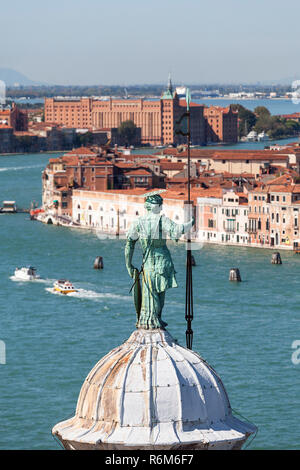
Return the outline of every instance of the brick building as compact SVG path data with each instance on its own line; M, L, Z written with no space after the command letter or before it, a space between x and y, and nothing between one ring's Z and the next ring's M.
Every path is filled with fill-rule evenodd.
M204 107L204 114L206 122L206 138L207 142L228 142L233 143L238 141L238 112L232 110L231 106L224 108L217 106Z
M28 120L26 112L21 111L16 105L15 103L11 103L13 104L10 106L0 108L0 125L6 125L13 128L14 131L27 131L28 127Z
M164 186L164 181L165 175L161 174L159 166L155 167L151 164L139 164L133 161L129 162L118 162L118 155L108 153L104 151L81 147L73 150L58 158L50 158L49 162L42 175L43 195L43 209L55 209L58 216L67 216L71 217L72 204L71 203L73 191L78 188L88 191L101 191L117 189L130 189L143 188L143 190Z
M169 80L168 87L159 99L109 99L81 98L70 100L54 98L45 98L45 122L53 122L67 127L95 129L117 129L122 122L130 120L134 122L137 128L141 128L141 143L153 145L167 145L181 142L181 137L175 134L176 122L186 110L185 100L180 100L177 93L173 91L171 80ZM204 106L191 102L191 140L193 144L205 144L205 122L203 114Z
M213 148L203 148L197 149L191 148L190 153L191 160L206 170L213 170L218 173L228 173L240 175L241 173L253 174L257 179L264 174L268 174L289 168L300 172L300 157L299 146L294 144L294 146L288 146L277 149L251 150L241 149L227 149L217 150ZM169 148L161 150L160 158L167 158L173 162L187 162L187 152L186 148L182 149L176 148ZM157 153L156 157L160 156Z

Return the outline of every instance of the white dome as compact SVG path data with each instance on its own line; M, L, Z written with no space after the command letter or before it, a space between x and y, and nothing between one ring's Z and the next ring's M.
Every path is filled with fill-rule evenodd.
M255 427L239 420L232 416L230 405L223 383L214 370L196 353L178 345L167 331L137 329L125 343L111 351L94 366L82 386L78 400L75 417L57 424L52 431L62 442L66 448L123 449L165 449L240 448L249 435L255 431Z

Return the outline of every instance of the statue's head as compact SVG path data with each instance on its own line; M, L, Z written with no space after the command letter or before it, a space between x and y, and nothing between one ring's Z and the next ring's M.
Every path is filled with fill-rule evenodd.
M159 194L154 194L147 197L146 198L145 203L145 207L147 211L155 213L159 213L162 209L163 199Z

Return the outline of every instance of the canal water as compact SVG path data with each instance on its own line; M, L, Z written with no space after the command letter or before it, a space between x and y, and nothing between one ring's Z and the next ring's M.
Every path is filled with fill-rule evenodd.
M5 364L0 360L0 449L58 449L59 445L51 435L51 427L58 422L73 416L80 388L88 372L103 355L127 339L135 327L135 312L129 291L131 282L124 265L124 240L100 240L94 233L43 224L29 220L28 214L0 215L1 260L0 265L0 340L5 346ZM271 265L271 250L207 245L193 253L197 264L193 269L194 297L193 346L217 371L225 384L233 410L257 425L258 432L254 440L250 441L247 449L299 449L300 367L296 360L300 357L291 345L300 338L299 284L300 256L282 250L283 265ZM0 157L0 200L16 200L19 206L28 207L31 201L41 202L41 173L50 155L35 155ZM185 345L184 303L185 299L185 250L182 244L169 243L176 269L179 287L168 291L163 316L170 332L181 344ZM15 282L13 275L16 266L34 265L42 278L35 282ZM80 291L71 297L53 294L53 281L59 278L69 278ZM231 267L240 267L242 283L228 282ZM92 269L96 256L103 256L104 269L99 271ZM141 258L138 252L133 262L138 266Z

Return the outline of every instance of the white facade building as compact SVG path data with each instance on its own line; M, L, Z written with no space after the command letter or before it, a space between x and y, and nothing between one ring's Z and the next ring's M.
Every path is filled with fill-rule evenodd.
M228 191L224 193L222 198L197 198L197 227L198 241L209 243L244 245L248 245L248 212L247 197L245 194L232 191Z

